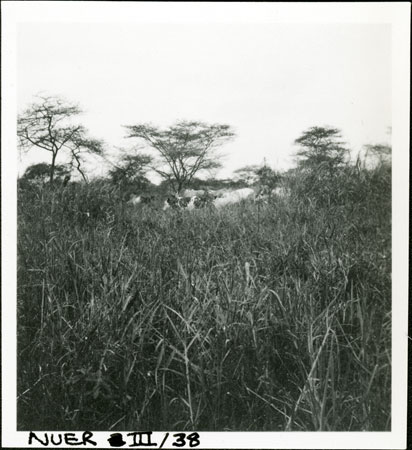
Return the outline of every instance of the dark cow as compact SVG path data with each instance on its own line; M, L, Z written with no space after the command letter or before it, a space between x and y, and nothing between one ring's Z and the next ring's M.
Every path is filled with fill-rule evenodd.
M141 203L144 204L150 204L154 202L155 198L155 196L151 195L144 195L146 196L141 196Z
M207 191L202 195L196 195L189 197L181 197L175 194L175 195L170 196L165 200L163 210L166 210L170 208L177 209L183 209L192 210L202 208L209 205L213 205L213 203L217 197Z
M187 208L192 198L188 197L180 197L176 195L171 195L173 196L170 196L165 200L163 210L170 208L176 209L180 209Z

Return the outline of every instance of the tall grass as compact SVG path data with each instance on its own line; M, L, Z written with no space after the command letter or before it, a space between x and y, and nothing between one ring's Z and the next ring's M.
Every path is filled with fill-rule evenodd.
M103 183L57 187L25 187L19 190L18 235L18 424L20 430L122 430L126 429L181 430L390 430L391 370L391 216L390 169L382 166L373 171L346 169L321 186L301 175L289 180L291 192L287 198L272 198L268 204L244 203L219 211L209 208L193 211L165 211L150 207L127 207L121 200L121 193Z

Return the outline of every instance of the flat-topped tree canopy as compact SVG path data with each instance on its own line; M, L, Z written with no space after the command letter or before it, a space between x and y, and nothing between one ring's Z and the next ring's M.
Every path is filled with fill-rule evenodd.
M327 126L323 127L314 126L305 131L299 138L294 141L296 145L300 145L300 149L296 154L299 158L299 166L306 168L316 168L325 167L332 168L344 163L349 151L342 140L341 132L339 129Z
M166 180L170 182L176 192L180 191L188 185L194 176L200 172L218 168L222 165L219 160L221 156L216 153L217 148L235 137L235 133L229 125L219 124L208 124L197 121L180 121L165 129L161 129L150 124L142 124L126 126L128 132L127 137L135 137L141 139L150 147L158 152L159 160L157 165L152 168Z

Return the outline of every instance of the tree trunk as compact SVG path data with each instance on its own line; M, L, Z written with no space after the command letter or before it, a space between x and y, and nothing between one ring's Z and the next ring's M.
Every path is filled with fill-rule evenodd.
M74 159L75 159L77 163L77 167L76 167L78 171L81 175L83 179L87 184L88 182L88 180L85 174L81 168L81 162L78 156L74 151L72 154Z
M55 164L57 153L58 152L54 152L53 151L52 156L53 154L52 159L50 170L50 184L52 184L54 180Z
M178 180L178 184L177 193L180 195L183 185L182 181L180 180Z

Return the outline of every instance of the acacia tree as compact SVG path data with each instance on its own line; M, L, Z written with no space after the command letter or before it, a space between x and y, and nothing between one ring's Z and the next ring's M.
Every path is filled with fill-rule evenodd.
M253 165L246 166L242 168L236 170L235 173L239 181L241 180L245 182L250 185L254 184L258 186L260 195L270 195L271 191L278 186L281 179L280 174L265 164L263 166Z
M256 172L258 177L258 181L261 187L261 193L265 193L270 195L271 191L276 188L279 184L281 180L281 175L276 171L272 169L265 164L265 165L259 168Z
M78 106L70 103L58 97L52 96L38 96L37 100L33 103L18 117L17 124L17 133L19 140L20 147L25 150L29 150L35 147L42 149L51 153L50 176L50 182L53 183L56 165L57 155L63 151L68 152L71 162L71 166L76 168L86 181L86 177L82 167L83 157L86 153L90 153L100 155L103 153L103 142L89 137L86 129L81 125L74 125L70 123L70 119L80 114L81 110Z
M70 154L70 166L78 171L82 177L84 181L88 181L85 173L83 167L85 160L85 156L90 154L102 156L104 152L103 147L104 145L102 140L89 137L86 129L82 126L78 126L76 131L71 138L65 145Z
M112 163L113 168L109 170L109 175L113 183L117 184L123 187L132 185L139 188L143 188L150 183L146 176L152 162L152 156L145 154L130 154L124 153L117 164Z
M158 164L154 165L153 169L172 185L175 192L179 192L188 185L195 175L202 171L214 169L220 167L219 157L216 153L217 148L234 137L234 133L229 125L215 124L209 125L202 122L190 121L180 121L166 129L161 129L148 124L142 124L130 126L126 126L129 138L135 137L143 140L145 144L157 151L159 158Z
M387 164L391 162L392 149L390 145L386 144L367 144L366 146L365 144L366 154L366 158L370 155L375 158L379 164Z
M244 182L249 185L255 184L258 181L259 177L256 172L261 168L257 165L249 165L240 168L234 171L235 176L235 180L238 181Z
M314 169L318 170L324 168L331 170L343 164L349 152L341 140L341 132L337 128L329 127L311 127L295 140L295 144L302 148L296 154L300 158L299 163L300 168Z
M349 158L349 151L342 140L341 133L339 129L331 127L311 127L300 136L294 143L301 147L297 154L300 159L298 162L298 182L295 186L294 191L300 197L309 198L318 203L330 207L343 201L342 196L342 191L340 188L342 179L346 179L348 174L346 170L348 166Z

